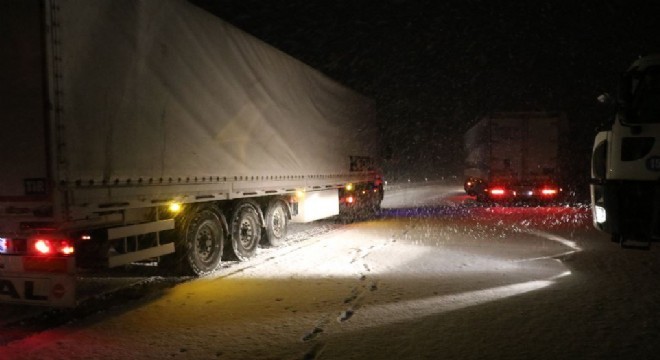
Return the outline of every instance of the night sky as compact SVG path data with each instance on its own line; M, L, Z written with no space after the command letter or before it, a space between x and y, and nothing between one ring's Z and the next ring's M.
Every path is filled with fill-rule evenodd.
M595 101L602 92L615 92L618 76L637 56L660 51L660 3L635 1L519 1L305 0L190 0L229 22L310 65L336 80L374 99L378 108L381 128L385 141L394 151L387 165L391 177L430 177L462 175L462 134L472 125L479 114L507 110L558 110L566 113L571 123L571 170L577 178L587 179L591 144L597 128L612 112Z

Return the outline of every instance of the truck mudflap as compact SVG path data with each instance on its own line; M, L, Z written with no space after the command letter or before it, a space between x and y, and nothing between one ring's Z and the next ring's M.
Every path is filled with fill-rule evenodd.
M76 303L75 270L75 256L62 257L27 256L19 255L0 255L0 302L57 307L74 307Z

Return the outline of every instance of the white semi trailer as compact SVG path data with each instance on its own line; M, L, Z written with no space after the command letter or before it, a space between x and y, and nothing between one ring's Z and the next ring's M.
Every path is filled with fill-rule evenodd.
M611 124L596 135L593 150L590 188L594 227L611 235L612 240L624 246L648 248L652 241L660 240L660 55L650 55L636 60L622 76L616 106L617 110ZM608 96L603 95L600 99L606 101Z
M66 307L75 304L75 272L81 266L118 266L147 259L156 259L183 272L202 275L216 270L227 253L241 260L252 258L261 239L278 246L286 236L288 221L308 222L337 215L341 206L352 206L363 201L376 208L382 198L382 183L376 167L379 144L372 101L336 83L310 67L183 0L5 0L0 3L0 253L0 301Z

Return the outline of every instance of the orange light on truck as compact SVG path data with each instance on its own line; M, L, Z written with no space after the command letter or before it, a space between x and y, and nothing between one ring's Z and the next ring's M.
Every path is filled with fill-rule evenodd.
M355 200L353 196L349 196L346 198L346 202L350 204L354 203Z
M348 183L347 185L346 183L345 190L349 191L352 191L354 189L354 185L352 183Z
M179 203L177 202L173 202L169 204L168 209L169 211L173 213L177 213L181 211L182 207L183 206Z
M72 255L75 251L73 246L67 243L64 243L64 241L60 249L60 252L65 255Z

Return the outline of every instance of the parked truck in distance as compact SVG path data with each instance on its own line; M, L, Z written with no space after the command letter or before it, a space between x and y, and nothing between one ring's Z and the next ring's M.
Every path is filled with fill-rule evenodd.
M80 267L114 267L145 260L191 275L204 275L216 270L227 256L244 261L253 257L260 242L276 247L285 239L289 222L308 222L337 215L340 210L362 205L378 208L383 192L378 166L379 142L372 101L184 0L5 0L0 3L0 115L0 302L56 306L75 306L75 274Z
M481 116L477 121L465 134L464 141L466 154L465 181L464 186L467 194L475 196L478 201L503 203L517 201L530 201L545 203L559 199L562 192L561 182L562 170L560 159L561 153L564 148L563 137L568 125L565 115L559 112L499 112Z
M612 122L596 135L593 146L590 190L594 227L611 235L612 241L619 243L624 247L634 247L649 248L651 243L660 239L660 55L650 55L638 59L622 75L617 98L615 115ZM607 101L610 96L602 95L599 100Z

